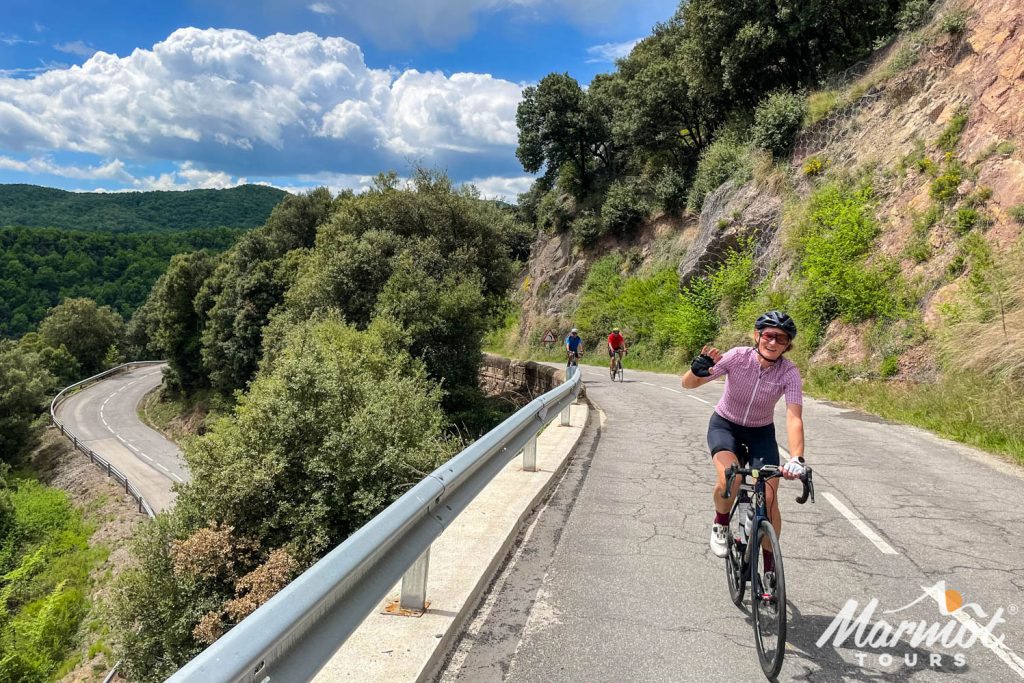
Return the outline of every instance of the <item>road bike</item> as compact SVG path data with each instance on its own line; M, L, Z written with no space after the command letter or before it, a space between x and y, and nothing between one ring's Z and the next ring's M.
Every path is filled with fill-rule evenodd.
M733 465L726 472L725 498L731 497L734 477L741 476L741 486L730 513L725 566L730 596L736 607L742 604L747 583L751 585L751 609L756 648L763 672L771 681L777 676L782 666L786 640L786 598L783 559L778 536L768 517L765 496L768 481L782 476L781 466L769 465L759 468L743 468ZM812 470L806 467L802 478L803 490L797 501L801 505L809 498L814 501ZM771 551L774 562L774 571L764 571L763 552L755 551L765 546ZM753 483L747 481L746 476L751 476Z
M565 375L567 379L571 378L578 370L578 363L580 355L579 351L567 351L567 361Z
M610 371L610 377L613 382L617 380L622 383L623 379L622 351L617 349L614 354L614 364Z

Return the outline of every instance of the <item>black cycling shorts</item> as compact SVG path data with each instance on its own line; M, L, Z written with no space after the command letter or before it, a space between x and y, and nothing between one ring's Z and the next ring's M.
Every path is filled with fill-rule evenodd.
M780 465L778 444L776 440L774 424L758 427L745 427L730 421L714 412L709 423L707 438L712 457L721 450L735 453L741 466L761 468L765 465Z

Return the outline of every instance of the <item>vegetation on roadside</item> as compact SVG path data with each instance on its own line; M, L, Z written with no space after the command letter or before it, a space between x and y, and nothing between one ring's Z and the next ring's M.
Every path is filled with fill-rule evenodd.
M88 541L94 529L72 505L64 492L44 486L26 473L11 474L5 471L0 492L0 650L0 681L25 683L55 680L77 663L70 653L76 644L79 630L89 609L90 571L105 559L108 549L90 546Z

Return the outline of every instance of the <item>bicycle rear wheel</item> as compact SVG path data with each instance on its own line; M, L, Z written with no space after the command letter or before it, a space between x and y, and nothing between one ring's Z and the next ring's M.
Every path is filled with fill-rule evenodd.
M781 669L785 651L787 618L785 585L782 556L778 536L768 520L762 520L751 542L751 591L753 624L757 651L763 672L770 679L774 679ZM774 555L774 580L766 581L761 546L765 537Z

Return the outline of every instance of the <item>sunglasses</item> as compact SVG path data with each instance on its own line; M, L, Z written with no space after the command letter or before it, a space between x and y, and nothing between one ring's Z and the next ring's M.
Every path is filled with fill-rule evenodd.
M781 334L773 332L763 332L761 335L762 338L770 343L775 343L781 345L787 346L790 344L791 340L789 336L785 334Z

